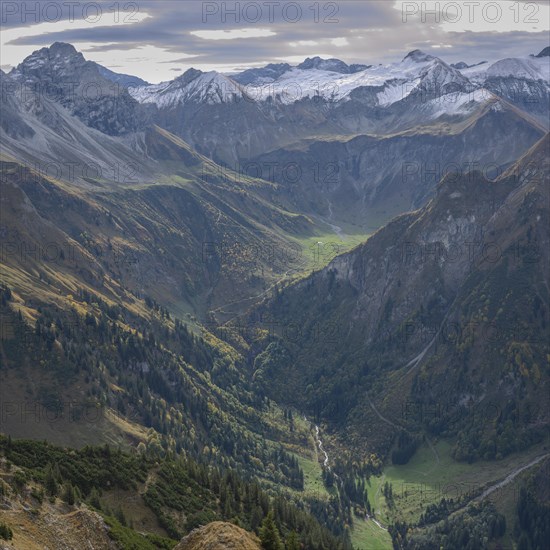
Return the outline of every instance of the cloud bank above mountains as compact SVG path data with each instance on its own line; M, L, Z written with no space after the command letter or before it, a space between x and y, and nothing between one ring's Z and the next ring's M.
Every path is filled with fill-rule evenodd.
M317 2L313 1L196 1L78 2L41 0L34 2L3 2L1 17L3 28L1 62L3 70L9 70L34 50L57 41L72 43L90 59L118 72L136 75L150 82L168 81L192 66L202 70L234 72L275 62L296 63L313 56L341 58L350 63L382 63L394 60L405 52L418 48L444 57L449 62L475 63L480 60L522 56L538 52L549 43L550 8L547 1L442 2L372 1Z

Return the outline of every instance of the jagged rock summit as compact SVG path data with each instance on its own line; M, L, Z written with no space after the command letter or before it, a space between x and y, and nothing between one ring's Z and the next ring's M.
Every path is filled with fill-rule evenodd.
M420 50L416 49L408 53L403 60L404 61L409 60L417 62L424 62L431 61L437 58Z
M371 67L368 65L355 64L349 65L342 61L334 58L328 59L323 59L318 56L311 58L306 58L305 61L298 65L296 69L306 70L315 69L344 74L353 74Z

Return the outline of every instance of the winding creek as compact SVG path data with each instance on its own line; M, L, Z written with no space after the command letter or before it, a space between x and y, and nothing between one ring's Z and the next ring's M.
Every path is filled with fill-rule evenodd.
M331 471L331 469L329 465L329 458L328 454L324 448L323 445L322 441L320 437L320 430L319 426L315 425L316 434L316 438L319 449L322 454L324 454L325 458L323 463L324 467Z
M332 471L329 464L329 456L323 445L322 440L320 436L320 429L318 425L315 425L315 429L316 441L319 450L324 456L323 466L330 471ZM388 530L372 516L367 513L365 518L367 521L370 520L379 528L385 531ZM339 476L333 473L336 478Z

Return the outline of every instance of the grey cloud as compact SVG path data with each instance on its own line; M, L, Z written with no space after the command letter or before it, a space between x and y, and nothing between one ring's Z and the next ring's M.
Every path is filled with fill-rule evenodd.
M17 38L13 43L43 47L55 41L94 43L85 53L93 58L93 53L114 50L131 50L145 44L153 44L183 57L176 61L182 68L221 65L247 67L292 56L303 58L321 53L340 58L349 63L383 63L400 59L409 51L416 48L424 49L451 62L462 60L473 62L488 58L524 55L536 53L548 45L548 33L446 33L434 26L413 21L403 24L400 11L393 9L391 1L338 1L337 23L315 22L315 12L309 9L316 4L312 1L301 1L302 17L297 23L290 23L284 20L280 11L275 11L275 19L270 23L264 0L257 2L240 2L241 7L252 3L264 8L264 17L254 24L243 20L237 22L230 15L224 20L219 12L203 20L203 7L213 7L214 3L191 0L184 2L136 2L140 12L147 12L152 17L136 24L114 27L91 25L86 29L69 28L58 32ZM190 34L191 31L240 29L249 27L267 28L275 32L276 36L230 40L206 40ZM104 13L99 23L112 20L113 14L108 11L113 2L103 2ZM332 14L329 9L321 10L332 3L320 2L320 21ZM346 37L350 45L338 47L330 43L330 39ZM304 45L293 47L289 44L299 41L317 41L319 46ZM431 49L433 43L451 44L451 49ZM17 26L17 16L6 22L7 27ZM384 28L385 32L368 32L377 28ZM280 0L279 5L290 5L284 0ZM184 58L183 54L197 56L193 58ZM235 2L225 2L229 7Z

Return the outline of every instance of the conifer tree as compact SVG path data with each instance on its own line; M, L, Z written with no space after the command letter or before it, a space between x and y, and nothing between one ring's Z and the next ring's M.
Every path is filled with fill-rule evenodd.
M101 504L98 491L95 487L93 487L90 494L89 501L91 505L95 508L99 510L101 510Z
M53 497L58 494L58 487L56 478L52 467L50 463L46 471L44 484L46 491L48 495Z
M285 546L286 544L286 550L299 550L301 549L301 545L299 541L298 537L295 531L291 531L288 536L287 535Z
M263 521L260 530L260 538L263 550L283 550L283 548L279 532L274 519L273 512L269 510L269 512Z
M64 486L63 492L61 497L63 501L72 506L73 505L75 504L76 498L75 491L73 485L69 482L67 482Z

